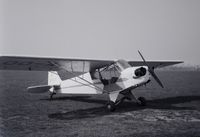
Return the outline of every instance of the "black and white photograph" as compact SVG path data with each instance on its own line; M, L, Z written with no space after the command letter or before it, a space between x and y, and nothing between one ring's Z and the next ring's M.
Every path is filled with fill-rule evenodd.
M200 137L200 0L195 0L0 0L0 137Z

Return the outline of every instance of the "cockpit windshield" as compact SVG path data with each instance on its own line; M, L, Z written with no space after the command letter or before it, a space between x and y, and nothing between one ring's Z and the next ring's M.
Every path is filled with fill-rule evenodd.
M120 71L117 65L115 64L112 65L106 68L104 68L101 70L100 71L101 74L103 78L107 79L111 79L113 77L117 77L117 79L120 75Z
M104 85L109 85L107 84L115 83L118 79L120 75L120 70L118 65L117 64L113 64L110 66L106 67L96 70L96 71L93 75L96 79L100 79Z

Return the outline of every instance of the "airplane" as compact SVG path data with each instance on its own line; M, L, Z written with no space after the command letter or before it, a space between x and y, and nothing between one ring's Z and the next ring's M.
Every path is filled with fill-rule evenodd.
M116 61L114 60L99 60L83 59L61 58L37 57L11 56L0 56L0 70L13 70L36 71L48 71L48 84L28 87L27 91L31 93L41 93L50 92L50 99L53 99L53 96L57 94L108 94L109 100L106 106L109 111L115 111L118 104L122 102L126 99L131 100L141 106L146 106L146 99L143 97L139 97L137 98L134 94L134 89L147 84L151 81L152 76L158 84L163 88L165 88L155 73L154 69L176 64L183 62L181 61L146 61L140 51L138 52L143 61L126 61L122 59Z

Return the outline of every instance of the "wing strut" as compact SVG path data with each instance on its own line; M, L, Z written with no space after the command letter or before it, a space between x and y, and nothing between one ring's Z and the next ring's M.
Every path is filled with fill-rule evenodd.
M71 80L77 83L81 84L85 86L89 86L88 87L96 89L96 88L86 84L80 82L75 79L75 80L71 78L70 80ZM51 72L52 73L59 76L57 73ZM65 87L62 87L63 90ZM102 90L103 89L99 90L102 91Z
M72 72L71 72L64 68L65 67L60 66L54 62L51 62L51 63L60 68L71 74L75 77L77 77L82 80L88 83L89 84L93 85L93 86L101 91L103 91L103 93L109 93L109 92L101 88L90 82L79 76L77 76ZM84 85L84 84L75 80L74 81Z

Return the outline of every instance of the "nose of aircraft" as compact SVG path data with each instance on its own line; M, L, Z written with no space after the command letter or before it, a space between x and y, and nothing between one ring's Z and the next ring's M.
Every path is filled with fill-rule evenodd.
M141 68L136 69L134 73L135 73L135 76L140 77L146 75L147 69L143 67L139 67Z
M158 84L163 88L164 88L163 84L162 83L157 76L152 68L150 67L149 66L140 52L139 50L138 52L140 55L145 65L148 67L148 71Z

